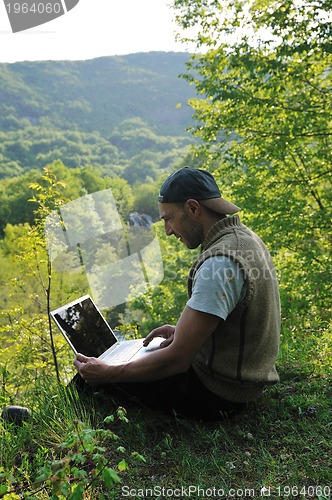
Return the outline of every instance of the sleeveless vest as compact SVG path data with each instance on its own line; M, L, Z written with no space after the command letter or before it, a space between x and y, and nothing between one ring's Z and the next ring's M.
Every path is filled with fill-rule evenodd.
M225 320L221 320L217 328L197 354L192 365L200 379L208 389L223 398L235 402L248 402L256 400L261 394L264 386L276 383L279 379L275 364L278 354L280 334L280 306L279 291L276 273L269 252L261 239L241 222L237 214L221 220L212 226L202 246L200 254L190 270L188 280L188 295L191 296L193 282L196 272L205 260L212 256L223 255L233 259L243 271L247 287L247 294Z

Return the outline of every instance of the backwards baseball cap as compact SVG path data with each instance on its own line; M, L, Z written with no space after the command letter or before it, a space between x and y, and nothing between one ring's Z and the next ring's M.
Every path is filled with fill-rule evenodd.
M223 214L232 214L238 212L241 208L221 197L220 191L213 176L208 172L200 169L196 169L188 167L184 167L176 171L168 177L161 187L158 199L159 203L169 203L186 201L189 199L195 199L208 208L216 212Z

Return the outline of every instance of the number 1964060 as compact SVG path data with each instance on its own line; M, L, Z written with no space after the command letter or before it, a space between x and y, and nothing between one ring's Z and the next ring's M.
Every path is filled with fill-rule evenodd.
M331 494L332 490L331 486L319 486L314 485L310 486L283 486L277 487L278 496L288 497L295 498L303 496L307 498L316 498L329 499Z
M30 5L27 3L19 3L17 2L13 4L6 4L8 14L23 14L28 13L37 14L41 14L45 13L49 14L53 13L57 14L61 13L62 9L61 3L51 3L47 2L43 3L43 2L34 3Z

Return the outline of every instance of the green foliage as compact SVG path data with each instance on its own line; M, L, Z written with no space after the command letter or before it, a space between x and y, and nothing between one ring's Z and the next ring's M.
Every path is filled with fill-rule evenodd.
M199 48L205 47L204 52L193 55L185 78L195 85L199 97L190 101L199 124L192 131L204 141L197 151L205 166L213 172L224 188L223 195L230 196L244 209L244 219L266 242L278 261L281 280L288 289L298 282L296 295L306 297L309 305L324 309L329 295L331 232L331 62L331 32L327 21L330 10L329 2L299 4L291 0L282 4L276 1L253 2L249 8L246 1L217 2L188 0L177 0L173 3L178 10L178 23L185 28L195 28L193 38Z
M155 220L159 220L159 212L157 202L160 186L160 182L158 177L158 180L153 182L135 184L133 190L134 196L134 200L132 206L135 210L140 213L144 213L149 215Z
M48 459L44 465L38 472L35 482L36 486L40 483L45 484L47 488L52 494L54 500L59 498L78 499L84 498L84 493L90 488L95 489L98 484L104 484L107 489L111 489L115 483L120 481L118 474L109 465L110 460L106 458L106 447L101 445L104 441L119 440L118 436L108 429L92 429L87 427L81 422L75 420L72 425L68 428L64 441L59 445L60 455L60 459ZM89 472L85 469L89 467Z
M0 105L0 127L4 130L21 128L24 120L34 126L41 125L49 129L68 130L97 131L105 137L112 132L120 122L135 117L139 117L149 124L149 128L157 130L162 135L176 135L184 129L190 116L189 109L176 109L176 103L186 104L188 97L194 93L178 77L188 59L188 55L184 53L151 52L118 57L106 57L83 61L65 61L23 62L12 64L1 64L0 69L1 98Z
M22 308L16 307L1 312L1 321L0 332L2 340L1 373L2 392L3 404L15 404L19 401L23 401L24 405L34 407L36 403L35 398L36 394L35 390L36 384L41 374L48 373L55 376L58 368L60 378L64 382L74 375L72 363L73 354L69 351L67 344L58 331L53 332L53 348L56 355L56 364L53 356L51 339L49 334L50 324L46 313L30 313ZM53 379L51 386L56 391L56 385Z
M71 169L67 167L59 160L47 165L46 169L51 171L55 178L59 180L59 195L61 195L62 202L65 203L85 195L105 189L111 188L119 211L120 215L126 219L129 213L133 208L135 200L133 197L132 188L125 179L103 175L96 169L90 166L75 169ZM39 185L46 189L48 185L45 179L45 168L41 172L34 170L16 178L7 179L0 181L0 231L4 233L5 237L11 230L7 227L27 223L31 225L35 225L36 215L35 211L38 207L38 202L33 197L33 188Z
M98 410L103 410L99 415L93 413L97 410L84 401L86 413L73 417L76 399L59 401L59 394L45 393L45 403L39 402L39 410L32 422L18 428L0 423L2 436L1 460L5 469L0 471L2 494L5 490L14 498L51 498L52 486L45 483L51 478L52 468L61 465L61 460L69 461L70 487L85 482L84 499L95 498L120 499L126 492L147 489L157 492L183 487L187 493L189 486L208 490L214 487L223 488L226 496L239 489L255 489L255 496L261 496L262 488L270 488L271 498L278 498L278 488L285 492L284 497L293 498L286 488L296 486L307 492L300 496L328 500L331 475L330 464L330 434L329 387L327 380L310 377L300 368L300 364L283 372L283 379L278 387L269 388L258 405L233 419L207 425L140 411L135 407L128 409L128 423L118 419L117 411L104 407L105 400L98 402ZM102 476L87 489L88 476L93 477L95 466L89 446L95 449L95 454L101 453L102 461L106 458L110 460L107 467L115 471L122 481L107 487ZM49 477L42 483L36 484L37 472L48 466ZM81 443L76 428L81 430L87 451L80 452ZM80 470L86 472L86 477L76 477ZM70 441L69 428L77 436ZM73 463L84 458L86 463ZM143 457L138 453L131 450L142 450ZM54 428L59 435L54 440ZM112 432L120 438L114 441ZM57 483L65 488L64 481ZM99 448L104 448L106 452L100 452Z
M1 140L1 161L0 178L15 176L35 168L40 170L47 164L60 159L64 160L69 167L73 168L93 164L99 168L114 174L118 172L119 151L97 132L89 133L67 129L66 131L50 127L26 125L18 130L11 131L6 129L0 133Z
M5 305L0 312L0 329L3 340L3 355L2 360L4 373L3 386L4 390L10 399L14 399L20 396L27 386L32 387L42 371L55 369L57 380L61 378L59 368L62 361L65 367L70 365L65 351L64 357L60 354L63 341L59 336L54 336L52 323L49 315L51 308L51 300L59 303L62 295L74 289L71 275L57 277L53 294L53 277L52 266L47 252L44 231L44 220L54 210L58 210L63 203L61 191L65 187L63 182L58 181L51 169L45 168L40 183L36 182L31 183L32 196L29 200L38 208L33 209L34 223L17 228L7 224L3 257L6 262L13 260L10 272L15 271L14 277L5 276L1 293L6 297ZM75 281L78 288L85 283L78 274ZM67 376L68 369L65 369L63 375Z
M52 163L61 159L68 168L75 169L82 168L93 165L95 172L101 176L117 176L121 174L131 183L138 179L144 182L147 161L153 162L152 178L156 176L160 169L169 167L172 163L179 160L181 154L189 145L193 141L188 137L177 138L170 136L163 136L157 133L137 119L138 125L135 129L128 120L119 126L123 131L115 128L108 139L101 136L99 132L88 132L73 130L58 130L51 127L26 126L22 129L11 131L0 132L1 143L0 148L0 179L18 176L35 169L41 170L46 164ZM135 172L130 173L130 167L135 167Z
M193 140L185 131L191 113L187 106L177 107L178 103L185 105L194 92L177 75L183 70L188 59L187 54L163 53L151 53L115 58L102 58L88 61L68 62L28 62L12 64L0 64L0 179L20 175L33 169L41 170L45 165L61 159L68 168L81 168L91 164L100 173L114 177L120 175L131 183L146 180L146 169L151 170L150 177L155 179L160 168L166 168L179 159L182 152Z
M46 402L39 398L40 405L32 419L25 422L20 429L13 424L0 423L2 434L2 441L1 459L7 458L6 468L0 466L1 494L6 498L52 498L52 500L94 498L108 498L108 493L114 489L114 485L121 481L119 474L146 461L143 455L135 451L130 452L120 444L121 440L117 430L129 424L126 410L121 406L92 428L85 415L84 421L75 418L70 421L71 414L79 411L77 394L66 389L59 392L61 396L53 408L47 408ZM45 444L55 437L58 442L51 449ZM28 451L20 456L20 447L25 447ZM45 418L43 411L47 413L48 422ZM32 444L36 439L36 447ZM58 420L60 412L62 419Z

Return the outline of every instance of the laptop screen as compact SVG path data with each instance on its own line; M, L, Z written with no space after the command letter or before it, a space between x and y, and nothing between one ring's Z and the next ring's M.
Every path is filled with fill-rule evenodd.
M117 340L111 329L90 297L87 296L51 312L52 316L62 332L64 333L75 351L91 357L98 357L118 341Z

